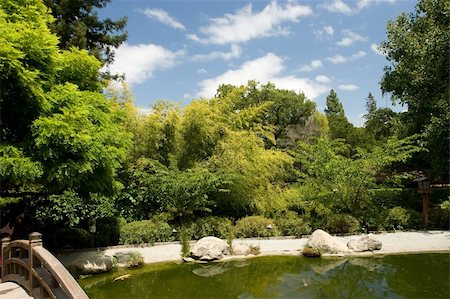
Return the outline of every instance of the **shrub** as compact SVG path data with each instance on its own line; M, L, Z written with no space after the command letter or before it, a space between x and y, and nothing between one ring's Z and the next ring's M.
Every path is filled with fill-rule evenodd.
M321 255L321 253L319 249L306 246L305 246L302 252L303 255L307 257L320 257Z
M271 219L268 219L261 216L250 216L243 218L238 221L235 226L235 234L237 238L244 237L248 238L253 237L269 237L279 235L278 230ZM272 227L271 229L267 227Z
M136 221L128 223L122 226L120 232L120 241L124 244L136 244L160 242L173 241L172 230L168 223L162 221L152 220L144 220L140 221Z
M296 213L292 211L284 211L278 215L275 219L275 223L281 234L285 236L300 236L311 233L311 228L308 222L302 218Z
M410 213L405 209L401 207L395 207L388 210L386 218L386 224L387 228L392 229L398 229L400 230L404 228L408 227L408 223L410 222Z
M360 229L360 224L358 220L354 217L350 215L346 214L334 214L336 215L331 215L327 222L327 226L326 224L327 230L331 233L355 233L359 231Z
M199 239L206 236L214 236L223 239L227 239L229 236L233 228L231 220L227 218L223 218L215 216L211 216L207 217L197 218L190 226L188 229L190 235L192 239Z
M137 267L143 264L144 263L144 259L142 255L138 252L130 252L127 257L126 262L126 266L129 268L133 267Z
M448 200L442 203L436 207L429 210L429 225L434 228L443 229L449 229L450 227L450 201Z

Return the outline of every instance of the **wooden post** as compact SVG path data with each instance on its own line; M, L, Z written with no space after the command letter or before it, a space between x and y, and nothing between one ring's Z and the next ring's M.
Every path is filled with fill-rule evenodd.
M0 252L2 264L1 271L1 279L3 282L3 278L6 273L5 273L6 271L4 265L5 259L9 258L10 254L9 251L6 257L5 253L5 249L10 245L10 241L11 241L10 237L5 237L1 239L1 254Z
M29 234L29 285L29 291L31 295L33 292L33 267L34 269L33 247L40 246L42 246L42 234L37 232L34 232Z

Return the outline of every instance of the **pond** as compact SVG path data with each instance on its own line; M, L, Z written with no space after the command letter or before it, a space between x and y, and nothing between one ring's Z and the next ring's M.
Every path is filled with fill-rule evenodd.
M137 269L124 269L109 273L89 277L78 280L91 299L110 298L276 298L426 298L449 298L449 254L434 254L400 255L375 258L324 259L287 256L260 257L244 260L204 264L180 264L170 263L147 265ZM122 280L113 280L124 275L129 276Z

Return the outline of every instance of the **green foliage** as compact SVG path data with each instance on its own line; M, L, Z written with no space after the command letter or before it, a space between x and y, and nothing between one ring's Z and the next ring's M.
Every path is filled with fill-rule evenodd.
M137 267L143 264L144 262L144 257L138 252L131 252L127 255L126 262L126 267L129 268Z
M75 46L81 49L86 49L98 58L110 63L113 59L114 55L113 49L116 48L125 41L127 37L127 32L119 34L116 32L122 32L127 22L126 16L116 21L114 21L109 18L100 21L97 10L106 6L111 0L76 1L64 0L44 0L44 3L47 5L55 19L51 27L52 31L58 35L60 40L60 47L64 49L68 49Z
M330 233L337 233L352 234L356 233L360 231L360 224L358 220L354 217L350 215L346 214L335 214L330 216L327 220L327 231Z
M208 217L204 217L198 218L187 228L186 228L190 235L191 239L199 239L203 237L210 236L214 236L222 239L226 239L230 234L233 229L232 223L230 219L214 216L210 216Z
M62 194L52 195L35 199L31 202L36 208L36 218L43 222L54 223L62 223L65 225L72 227L81 223L82 220L94 217L102 218L111 216L114 212L114 207L111 198L96 194L91 194L87 197L82 197L74 191L70 190L66 190Z
M55 67L58 55L57 38L51 34L47 26L52 20L45 7L40 0L21 1L11 0L5 0L0 3L0 80L2 84L0 91L0 142L6 142L12 144L23 142L28 137L30 124L39 114L41 110L45 105L45 92L55 75Z
M410 216L407 210L401 207L394 207L388 211L386 219L386 226L391 229L400 230L406 228L410 220Z
M229 132L226 136L217 146L214 154L209 161L211 171L222 171L226 176L228 184L225 186L230 192L218 194L216 202L218 206L218 210L225 212L229 215L240 216L248 212L259 212L264 213L281 203L271 200L280 193L276 184L284 180L292 163L292 158L281 151L265 149L262 140L255 135L249 132L242 131L240 132Z
M172 230L169 224L165 222L152 220L144 220L140 221L135 221L127 223L121 227L120 235L120 239L121 243L126 244L139 244L148 243L152 244L156 242L164 242L173 241Z
M324 111L326 116L328 117L333 116L344 116L344 110L342 104L337 96L336 92L332 89L331 89L329 94L326 99L326 103L327 107Z
M55 87L48 95L49 107L43 115L33 122L32 130L36 145L36 155L44 164L45 179L48 183L48 187L57 192L71 188L83 195L89 192L112 194L116 186L116 170L124 160L130 143L130 135L124 131L120 120L120 116L112 111L111 106L101 94L85 91L79 91L75 85L68 84Z
M24 155L23 151L13 146L1 145L0 143L0 184L6 184L8 183L14 186L20 186L27 183L36 181L43 174L42 165L38 162L33 161L28 157Z
M450 229L450 200L447 200L429 210L429 226L433 228L444 229Z
M264 237L270 237L279 235L279 232L273 221L270 219L265 218L261 216L249 216L241 219L236 222L235 229L235 233L236 237L241 238Z
M432 167L434 176L448 181L449 171L449 160L448 125L450 121L450 108L448 97L450 91L449 74L450 67L448 56L450 49L450 3L445 0L420 0L416 6L415 12L408 14L403 13L387 25L387 40L381 44L381 49L386 55L391 64L385 67L381 87L384 93L390 93L392 101L407 104L408 110L401 114L400 121L402 128L402 136L407 136L413 134L425 134L426 146L430 153L416 163L422 168Z
M57 74L56 72L57 79L55 83L60 84L64 84L67 82L75 84L79 87L80 90L93 91L101 92L102 85L99 81L99 71L101 67L101 62L97 60L94 56L89 55L86 50L80 50L76 48L72 48L69 50L63 51L58 61L57 68Z
M303 235L309 234L311 232L311 228L309 224L305 219L301 217L296 213L292 211L282 211L275 219L275 224L278 229L283 236L293 236L300 237Z
M305 185L311 185L309 197L315 199L332 208L335 213L343 213L352 215L364 226L368 220L367 211L376 204L368 191L377 187L377 177L388 167L393 164L407 161L413 153L420 151L420 147L415 146L411 137L403 140L389 139L386 144L380 147L375 147L371 153L362 151L352 159L338 154L346 149L342 141L337 140L330 142L319 138L315 144L299 143L300 149L295 155L298 162L301 166L303 172L299 172L301 182ZM386 177L390 175L382 173Z

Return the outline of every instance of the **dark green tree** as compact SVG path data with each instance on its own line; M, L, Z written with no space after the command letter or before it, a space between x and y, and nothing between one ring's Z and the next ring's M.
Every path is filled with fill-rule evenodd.
M393 102L399 102L407 105L408 109L400 118L403 136L419 133L424 135L428 152L429 153L416 158L416 166L425 169L431 167L435 178L448 179L449 171L449 150L448 129L450 121L450 106L449 102L450 86L450 67L449 63L450 43L450 2L446 0L421 0L416 6L415 12L408 14L404 13L387 24L387 40L382 43L381 47L391 64L384 69L384 75L381 81L381 87L384 93L389 93Z
M326 103L327 107L324 111L327 117L333 115L344 116L344 111L343 107L338 98L336 92L332 89L331 89L329 94L326 99Z
M112 0L44 0L44 4L51 9L51 14L55 17L55 22L50 25L51 30L59 36L60 40L59 46L63 49L69 49L74 46L82 49L86 49L98 59L104 62L108 63L112 62L114 55L114 50L127 39L127 34L124 30L127 23L127 16L115 21L108 18L100 20L96 10L105 7Z
M366 119L369 119L370 117L377 109L376 101L372 94L371 95L370 91L366 99L366 107L367 113L365 116Z

